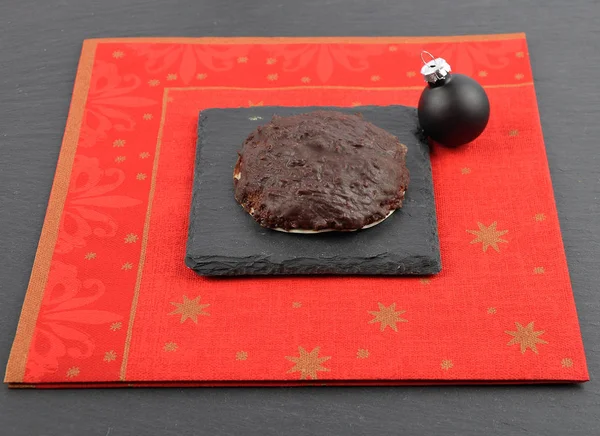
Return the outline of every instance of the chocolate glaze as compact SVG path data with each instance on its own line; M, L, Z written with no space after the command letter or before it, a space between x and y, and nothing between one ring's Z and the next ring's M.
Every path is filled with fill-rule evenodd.
M407 149L396 137L364 120L360 114L348 115L332 111L317 111L289 117L274 116L268 124L259 127L244 141L234 172L235 198L260 225L269 228L313 230L356 230L386 217L390 211L400 208L409 182L409 173L405 165Z

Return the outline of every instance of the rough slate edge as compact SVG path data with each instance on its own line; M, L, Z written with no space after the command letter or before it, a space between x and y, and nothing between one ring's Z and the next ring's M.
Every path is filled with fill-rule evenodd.
M212 111L245 112L248 116L259 111L263 114L267 110L270 116L264 117L259 124L268 122L271 116L280 112L300 109L304 112L318 109L335 110L352 113L366 112L370 109L379 109L383 106L339 107L273 107L247 108L214 108L201 111L198 124L198 134L194 175L194 184L188 231L188 239L185 262L187 266L201 275L217 277L222 276L263 276L322 275L403 276L410 275L425 276L439 273L442 268L432 176L429 180L429 190L423 187L420 191L431 197L433 212L425 215L429 222L431 249L426 255L390 258L383 268L381 261L376 259L372 265L376 265L378 269L386 271L375 274L366 271L366 259L361 257L359 263L356 256L348 258L336 257L337 262L333 265L331 259L327 259L327 265L323 266L324 258L303 258L304 267L300 267L295 263L290 266L265 260L260 264L258 259L254 258L244 263L237 257L208 255L198 256L190 251L190 246L195 237L195 215L200 204L196 197L200 189L200 178L196 176L197 170L203 166L203 145L206 138L204 134L205 122ZM416 162L424 164L423 173L432 175L429 151L429 146L418 127L416 109L407 106L389 105L393 108L412 109L415 122L414 138L422 147L411 147L411 153L419 151L426 156ZM389 224L404 208L380 225ZM234 173L235 155L231 162L230 174ZM252 225L258 225L244 211L245 215ZM302 236L281 234L282 237L292 236L297 238ZM397 268L398 263L405 266L401 271ZM233 198L233 185L231 185L231 199L235 202ZM405 202L411 200L408 193Z

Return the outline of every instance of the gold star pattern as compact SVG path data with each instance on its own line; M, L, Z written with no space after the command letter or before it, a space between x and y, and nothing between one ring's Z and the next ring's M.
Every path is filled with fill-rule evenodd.
M89 252L85 255L85 259L87 260L91 260L96 258L97 256L98 255L94 252Z
M79 375L80 373L80 369L77 367L72 367L67 370L66 375L69 378L73 378Z
M411 78L416 76L416 72L414 71L409 71L406 73L407 77Z
M125 161L126 159L126 157L124 156L118 156L115 158L115 162L117 163L121 163Z
M488 74L487 71L482 71L484 70L480 71L479 70L478 75L480 77L487 77Z
M237 60L238 63L246 63L248 62L248 58L246 57L238 57Z
M197 324L198 320L198 315L207 316L211 315L203 310L204 309L210 306L210 304L200 304L200 295L193 299L190 299L184 294L182 303L176 302L171 302L177 309L167 314L172 315L181 315L180 323L184 323L188 318Z
M105 353L104 358L103 360L106 362L111 362L116 360L117 356L116 352L113 350L112 350Z
M126 235L126 236L124 239L125 243L133 243L137 242L138 238L138 237L136 234L130 233Z
M548 342L539 338L545 331L534 331L534 322L532 321L524 328L520 323L516 322L515 323L517 330L515 331L505 331L505 333L514 337L507 343L508 347L519 343L521 352L523 355L527 349L531 349L534 353L539 354L535 344L547 344Z
M452 360L442 360L441 364L441 368L446 371L450 369L454 366Z
M520 52L516 52L515 55L518 58L524 58L524 54L525 55L523 51L518 51Z
M301 82L304 83L310 83L311 81L310 77L305 76L301 78Z
M300 308L302 307L302 303L300 302L293 302L292 305L293 308Z
M461 167L461 174L466 175L471 173L471 169L467 167L463 167L462 169Z
M268 80L270 81L274 81L278 80L278 74L276 73L272 74L269 74L267 77Z
M370 81L377 82L381 80L380 76L376 75L372 75L370 79L372 80Z
M245 351L238 351L236 354L236 360L242 361L247 360L248 356L248 353Z
M153 115L150 113L146 113L143 115L143 119L147 121L151 120L153 119Z
M112 57L116 59L120 59L124 57L124 52L119 50L115 51L113 51L112 56Z
M168 103L170 103L174 102L174 97L168 97L167 100Z
M367 312L375 317L369 321L369 324L376 323L380 323L380 331L384 331L387 326L388 326L393 330L397 332L398 331L396 323L401 322L409 322L399 316L407 311L402 310L400 311L396 311L396 303L393 303L388 307L381 303L378 303L379 311L369 311Z
M142 181L146 179L147 177L148 176L144 173L138 173L136 176L136 178L137 180Z
M178 349L178 345L176 343L172 342L168 342L164 345L163 350L166 352L174 352Z
M544 267L535 267L533 271L534 274L539 275L546 273Z
M369 357L369 351L366 349L358 349L356 357L360 359L365 359Z
M275 58L267 58L266 63L268 65L272 65L276 63L277 62Z
M419 279L419 282L424 285L426 285L430 284L431 280L427 278L423 278Z
M489 307L487 310L487 314L496 314L497 312L496 308L494 307Z
M148 85L152 87L156 87L157 86L160 84L160 80L156 79L152 79L148 81Z
M141 159L145 159L149 157L150 157L150 153L148 152L143 152L139 154L139 156Z
M116 331L121 329L122 327L122 323L120 322L115 322L111 324L110 329L112 331Z
M539 213L535 215L534 218L535 221L540 222L544 221L546 218L545 214L541 213Z
M256 107L263 106L264 104L264 102L262 101L255 103L253 103L250 99L248 102L248 106L251 107Z
M509 135L510 137L514 137L519 135L519 131L515 129L509 131Z
M520 73L516 74L514 75L516 76L514 76L516 80L520 80L524 78L524 74Z
M167 75L166 80L168 81L172 81L177 80L178 76L178 75L174 73L171 73Z
M205 73L200 73L196 75L196 78L199 80L203 80L207 78L207 74Z
M317 380L317 371L330 371L330 369L322 366L323 363L331 358L330 356L319 357L320 347L315 347L311 352L307 352L304 348L299 346L298 349L299 353L299 357L293 356L286 356L286 359L296 364L287 372L289 373L300 372L300 379L305 380L309 377L313 380Z
M395 52L397 51L397 47L395 46L389 46L388 49L390 52Z
M124 139L115 139L117 140L113 141L113 147L117 147L117 148L125 146L126 142Z
M509 242L501 238L501 237L509 231L507 230L498 231L496 228L497 226L497 222L494 222L488 227L478 221L479 230L467 230L467 232L476 236L477 237L470 242L472 244L478 243L482 243L483 252L486 252L490 245L495 251L499 252L498 242L506 243Z
M573 366L573 362L571 358L563 358L561 361L561 366L564 368L570 368Z
M123 264L121 268L123 270L131 270L133 268L133 264L129 262L127 262Z

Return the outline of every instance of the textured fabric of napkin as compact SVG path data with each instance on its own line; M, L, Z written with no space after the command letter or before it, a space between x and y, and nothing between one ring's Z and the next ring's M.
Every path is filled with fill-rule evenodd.
M15 387L192 386L248 385L580 382L589 380L547 163L525 36L515 34L452 37L324 38L100 39L84 43L62 148L40 242L4 381ZM206 279L185 268L184 260L191 192L198 112L202 109L259 106L348 106L401 104L415 107L424 84L419 74L421 49L445 58L455 71L475 77L485 88L491 103L491 120L483 135L467 147L452 149L434 148L431 156L443 272L431 278L338 277Z

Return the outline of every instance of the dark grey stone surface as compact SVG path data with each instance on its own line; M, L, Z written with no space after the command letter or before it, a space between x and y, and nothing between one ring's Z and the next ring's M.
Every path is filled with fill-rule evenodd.
M408 148L407 164L410 174L410 181L403 207L379 225L362 231L343 233L337 232L307 235L284 233L261 228L235 200L233 189L233 171L241 145L249 134L259 125L267 123L273 115L287 116L314 111L317 107L260 107L233 109L212 109L203 111L199 117L196 162L186 259L186 264L200 274L210 276L243 275L302 275L317 274L340 275L428 275L441 271L441 263L431 169L428 145L419 138L416 109L403 106L372 107L365 106L352 108L318 108L349 113L361 113L365 119L395 135Z
M487 435L593 436L600 427L600 330L597 318L600 311L600 223L598 219L600 192L599 140L600 136L600 82L594 73L600 65L600 17L598 0L530 0L522 3L485 0L423 0L416 2L389 0L180 0L176 2L145 0L1 0L0 13L0 363L7 361L35 254L66 119L82 38L107 36L352 35L437 35L526 31L548 157L565 246L592 381L582 386L472 386L360 388L186 389L68 390L58 391L10 390L0 386L0 434L10 436L79 436L300 435L332 435L475 436Z

